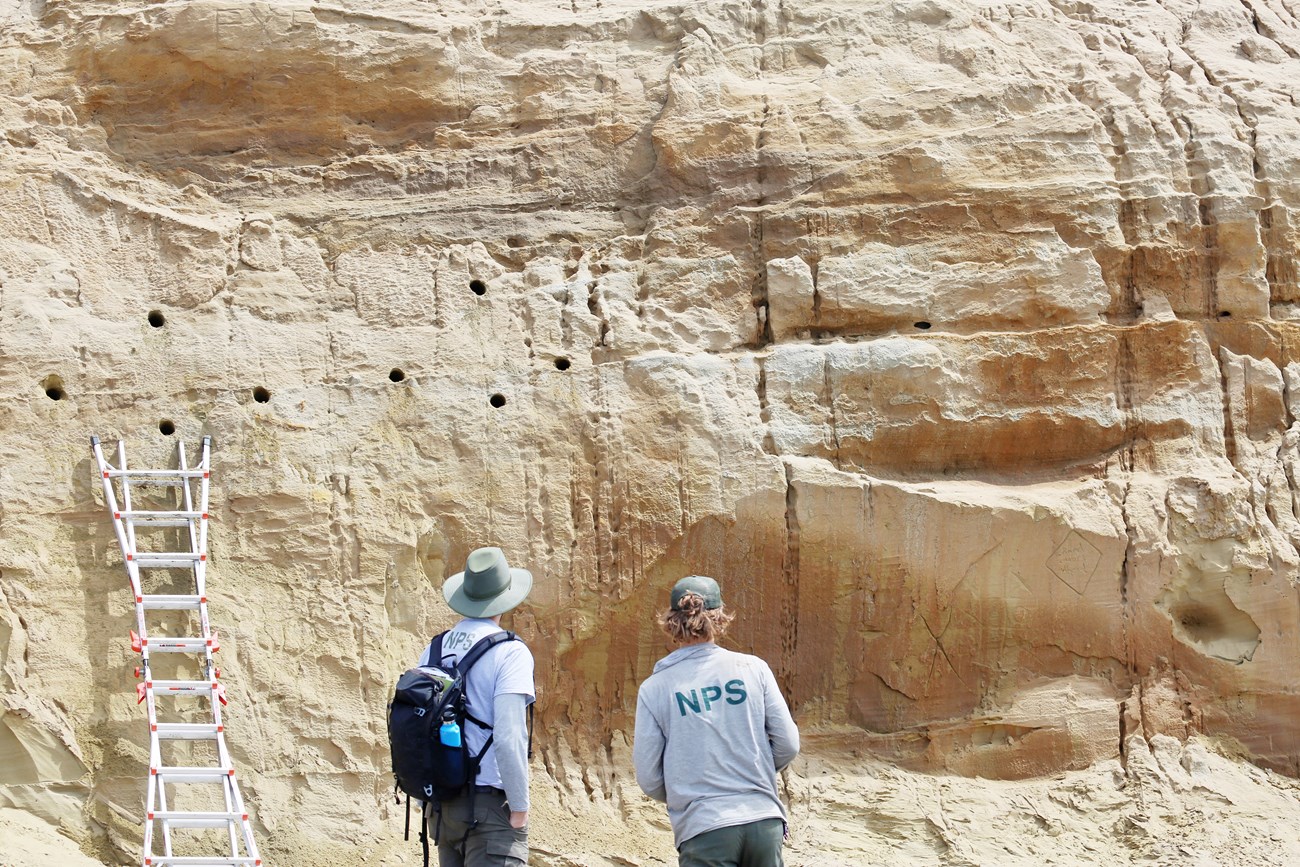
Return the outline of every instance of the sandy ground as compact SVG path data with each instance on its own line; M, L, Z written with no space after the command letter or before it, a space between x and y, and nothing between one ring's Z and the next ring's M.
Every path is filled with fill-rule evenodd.
M60 834L55 828L39 818L25 812L8 808L0 808L0 867L96 867L101 863L84 855L72 840Z

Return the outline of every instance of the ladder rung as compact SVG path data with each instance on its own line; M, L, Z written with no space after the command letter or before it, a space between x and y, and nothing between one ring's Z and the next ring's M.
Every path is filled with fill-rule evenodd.
M206 561L206 555L198 554L166 553L157 553L145 554L137 553L132 555L128 555L128 559L137 564L138 568L154 569L159 568L189 568L201 561Z
M124 510L113 513L115 518L129 519L137 521L145 521L155 518L178 519L190 519L207 518L208 514L197 511L156 510Z
M209 475L209 471L200 469L192 470L169 470L105 469L102 474L106 478L122 478L126 479L135 478L155 479L162 478L178 479L193 478L201 478Z
M155 693L189 694L205 694L220 688L220 683L215 680L210 681L198 680L154 680L146 683L146 687L153 689Z
M153 774L169 782L186 783L223 782L233 776L233 769L228 767L207 768L199 767L171 767L163 766L151 770Z
M198 637L149 637L143 644L152 652L191 652L200 651L208 647L216 649L215 644L209 644L215 640Z
M189 740L206 739L215 739L224 728L214 724L192 723L156 723L154 730L157 737L161 739ZM157 681L154 686L157 688Z
M238 867L238 865L250 865L254 867L262 863L260 858L244 857L210 856L146 856L145 864L154 867L208 867ZM222 821L214 825L195 825L182 827L222 827L227 824ZM177 827L175 823L171 823L173 827Z
M198 610L201 603L206 601L206 597L197 595L179 595L147 594L137 598L145 610Z
M198 826L178 825L175 823L191 821L217 822L221 823L242 821L248 818L247 814L219 811L194 811L158 810L147 815L147 820L165 820L173 823L173 827L213 827L209 825Z
M141 519L137 518L128 520L136 530L191 527L193 523L191 520L166 518L158 519Z
M193 812L186 810L156 810L147 815L149 822L156 820L172 823L172 828L219 828L223 825L230 822L241 822L249 817L247 812Z

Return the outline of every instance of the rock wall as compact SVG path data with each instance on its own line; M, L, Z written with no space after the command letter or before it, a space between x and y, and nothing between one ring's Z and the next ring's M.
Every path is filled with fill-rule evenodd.
M687 570L716 575L740 613L731 644L769 659L807 731L860 732L866 749L906 772L1025 779L1129 760L1159 737L1204 734L1273 771L1300 774L1297 690L1300 403L1300 12L1290 0L772 2L249 2L197 0L128 7L110 1L0 0L0 803L53 822L105 863L129 863L138 848L145 732L132 696L129 596L89 459L88 436L123 437L136 464L169 461L177 438L215 437L211 593L231 705L228 729L263 844L276 864L355 864L400 858L382 715L394 677L449 617L436 588L475 545L495 543L539 578L532 605L512 617L539 659L536 843L544 863L644 862L671 852L662 815L631 784L628 744L636 685L666 648L650 622L669 584Z

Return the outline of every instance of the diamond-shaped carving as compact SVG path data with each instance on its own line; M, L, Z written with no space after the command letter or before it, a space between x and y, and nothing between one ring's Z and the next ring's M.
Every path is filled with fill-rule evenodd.
M1054 551L1045 564L1054 575L1078 594L1083 595L1092 577L1096 572L1101 556L1100 550L1075 530L1071 530Z

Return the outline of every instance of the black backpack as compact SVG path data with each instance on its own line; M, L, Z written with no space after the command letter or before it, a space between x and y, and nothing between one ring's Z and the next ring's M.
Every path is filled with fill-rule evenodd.
M472 714L464 682L475 663L490 649L505 641L520 640L512 631L491 633L479 640L464 654L456 665L443 665L442 644L446 631L431 639L428 665L410 669L399 678L388 712L388 727L392 763L397 789L407 794L407 835L409 839L410 798L414 798L428 805L454 799L468 787L472 794L480 761L494 740L491 733L477 755L469 751L465 729L467 722L489 731L493 728ZM460 746L452 747L441 743L440 730L446 721L454 721L460 729ZM428 865L427 833L422 820L420 835Z

